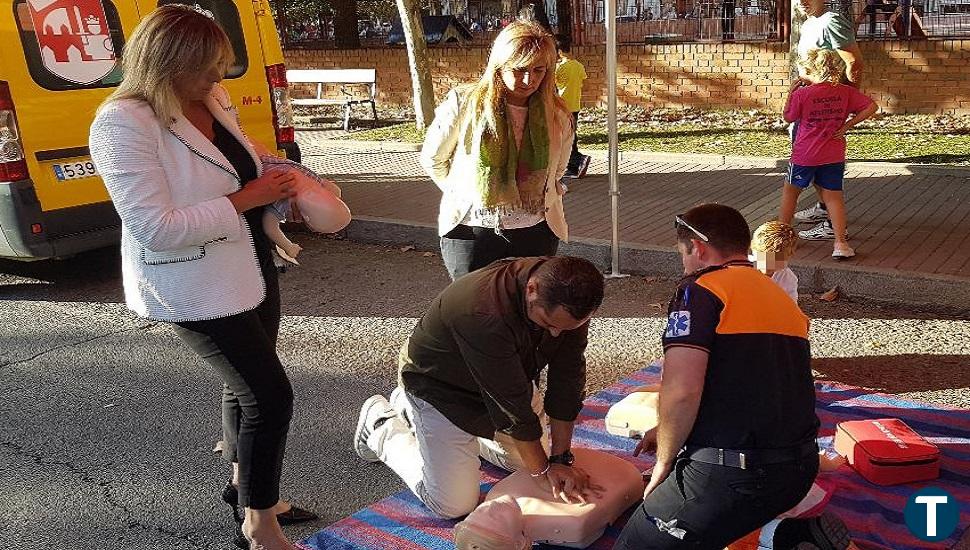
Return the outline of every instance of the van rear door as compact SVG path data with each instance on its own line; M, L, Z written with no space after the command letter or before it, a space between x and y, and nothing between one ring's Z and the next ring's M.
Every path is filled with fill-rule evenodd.
M121 79L119 52L124 43L124 38L137 24L139 17L135 4L129 0L12 0L13 32L7 32L8 22L0 23L4 35L12 41L0 47L0 66L8 82L33 187L44 215L48 237L53 238L92 227L89 219L79 219L78 212L107 217L100 225L117 222L106 191L91 162L87 145L89 127L97 107ZM88 208L77 210L73 208L104 202L103 212ZM0 17L11 17L6 10Z

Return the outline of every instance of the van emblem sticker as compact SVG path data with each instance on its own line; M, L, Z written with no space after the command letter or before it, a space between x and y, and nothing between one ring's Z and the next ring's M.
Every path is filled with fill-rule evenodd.
M98 81L110 73L115 66L116 58L108 27L106 14L100 0L28 0L29 10L44 67L53 74L68 81L80 84L88 84Z

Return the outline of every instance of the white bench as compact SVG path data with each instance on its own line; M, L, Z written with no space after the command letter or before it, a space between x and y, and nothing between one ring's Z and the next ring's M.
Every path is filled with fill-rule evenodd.
M287 71L287 81L291 84L316 84L316 98L291 98L291 104L312 106L327 105L344 105L344 130L348 132L351 110L352 106L360 104L370 104L375 122L377 120L376 105L376 69L295 69ZM349 92L345 85L369 85L369 98L359 98ZM340 85L341 92L346 96L342 98L325 98L323 94L325 85Z

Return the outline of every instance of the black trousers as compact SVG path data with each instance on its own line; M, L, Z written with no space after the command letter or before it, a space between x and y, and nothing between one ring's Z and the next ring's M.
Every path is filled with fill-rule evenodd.
M496 232L496 229L459 225L441 238L440 243L443 260L450 276L454 280L470 272L484 267L497 260L510 257L553 256L557 252L559 240L544 220L543 221L533 226L519 229L503 229Z
M280 321L280 298L277 272L271 267L262 269L267 288L266 298L256 309L227 317L203 321L174 323L175 331L182 340L218 372L223 381L222 418L224 447L223 456L231 462L239 462L239 501L241 506L267 510L279 501L279 484L286 441L293 405L292 388L276 352L276 344Z
M669 549L721 549L760 527L797 504L808 492L818 472L818 455L812 455L795 462L762 466L745 470L702 463L683 458L678 459L669 477L655 489L635 511L614 546L614 550Z
M572 113L576 130L573 137L571 153L567 166L567 172L577 173L584 157L578 149L578 112Z

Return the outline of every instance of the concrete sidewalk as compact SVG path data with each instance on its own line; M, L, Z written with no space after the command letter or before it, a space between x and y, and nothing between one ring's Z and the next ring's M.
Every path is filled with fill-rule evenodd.
M970 170L935 167L907 167L882 163L855 163L848 167L846 187L850 240L858 255L852 261L836 262L830 258L832 242L801 242L792 268L798 273L803 292L820 292L838 285L847 294L888 302L905 303L958 314L970 313ZM719 202L740 209L753 228L777 215L785 164L769 159L744 159L728 157L626 153L620 158L620 208L621 270L633 273L675 275L680 265L673 247L673 216L701 202ZM420 169L417 153L410 147L376 149L318 139L313 132L298 133L306 165L339 182L355 217L348 236L360 241L408 243L431 250L438 248L435 224L440 193ZM568 181L571 192L564 198L571 240L560 252L586 256L607 268L609 264L610 212L605 157L597 154L585 179ZM801 207L815 200L814 191L802 195Z

